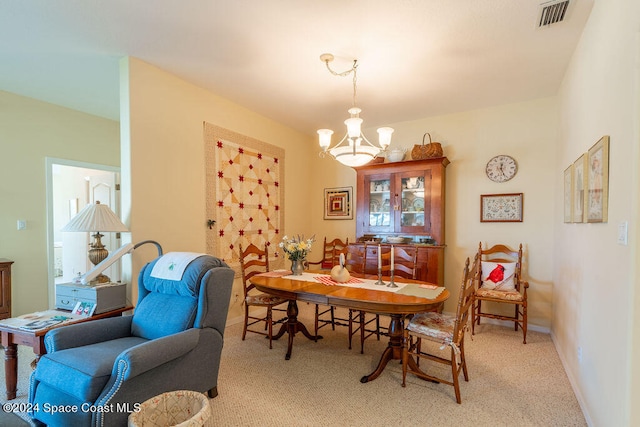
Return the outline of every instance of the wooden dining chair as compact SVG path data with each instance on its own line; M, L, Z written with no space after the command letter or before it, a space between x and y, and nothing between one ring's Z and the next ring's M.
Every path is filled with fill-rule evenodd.
M401 247L392 245L391 248L393 250L394 258L394 275L400 277L411 279L417 279L417 248L412 246ZM382 253L382 276L390 276L391 268L391 264L390 260L391 256L391 250Z
M390 247L384 246L380 246L381 254L381 270L382 276L388 279L391 274L391 256L392 250L394 255L394 276L403 278L416 279L417 275L417 248L410 246L402 247L393 245ZM366 311L358 311L356 316L349 315L349 320L350 324L357 318L359 325L355 330L351 324L350 329L360 332L361 352L364 353L364 341L370 337L375 335L378 341L380 339L380 335L385 333L386 328L380 324L380 314L374 314L368 320ZM376 257L378 248L373 248L372 252Z
M437 311L417 313L411 318L403 332L402 369L402 386L406 388L406 378L407 372L413 374L422 379L450 385L454 387L456 401L459 405L461 401L459 378L460 372L463 373L465 381L469 380L464 349L464 336L472 307L475 284L479 278L478 255L470 266L469 257L466 260L459 289L458 303L455 315L441 313ZM429 370L429 374L419 363L420 359L426 359L430 361L451 366L451 379L436 375L436 371ZM449 346L449 357L439 354Z
M286 312L286 308L276 308L288 301L285 299L264 293L259 292L251 282L251 278L257 274L269 271L268 246L265 244L263 251L253 244L250 244L244 251L240 243L239 248L241 269L244 292L244 299L245 313L242 340L245 340L246 332L252 332L269 337L269 348L272 349L273 325L286 321L286 316L278 321L273 321L273 311ZM250 313L250 307L257 307L266 309L266 313L262 316L255 314L255 311ZM249 329L252 325L264 323L264 329Z
M416 279L418 272L416 261L418 254L417 248L409 246L405 247L392 246L390 247L384 246L380 246L381 254L381 266L382 276L388 280L391 275L391 252L393 249L394 259L394 276L401 277L408 279ZM380 335L385 333L385 327L380 325L380 314L374 314L369 320L366 312L361 310L349 310L349 331L360 332L360 353L364 353L364 341L375 335L377 340L380 341ZM373 247L370 251L375 258L378 253L378 248ZM354 328L352 323L357 320L358 326Z
M320 261L314 262L307 262L306 268L310 268L315 265L319 266L322 269L330 269L334 266L339 264L339 254L344 252L344 248L348 245L348 237L345 242L344 242L337 237L328 243L326 237L324 238L323 253L323 257ZM335 316L335 307L322 305L325 308L321 308L321 304L315 304L315 335L318 336L318 330L327 325L331 325L333 331L335 328L336 324L341 325L342 322L347 320L338 318Z
M367 243L363 245L348 245L343 252L345 255L345 268L348 269L352 276L364 276L367 264ZM350 308L347 320L347 324L349 336L349 351L352 347L353 337L356 333L360 333L361 341L365 331L364 312ZM361 348L360 352L363 352Z
M330 269L339 263L339 254L348 244L348 237L344 243L340 238L336 238L331 241L327 242L327 238L325 236L323 247L323 256L321 260L313 262L307 260L305 268L313 269L314 267L320 269Z
M523 252L521 243L517 251L505 245L499 244L483 250L481 241L477 252L480 261L481 279L477 284L474 297L474 304L472 316L472 336L475 332L475 325L479 325L482 317L507 321L513 321L515 332L520 327L523 332L523 343L526 344L527 324L527 290L530 284L522 278L522 260ZM511 305L515 308L513 316L482 311L482 302L498 303Z

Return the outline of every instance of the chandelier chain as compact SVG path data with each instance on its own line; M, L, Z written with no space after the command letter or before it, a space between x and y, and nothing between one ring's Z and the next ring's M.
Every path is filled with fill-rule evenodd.
M353 74L353 107L356 107L357 89L357 68L356 61L354 61Z

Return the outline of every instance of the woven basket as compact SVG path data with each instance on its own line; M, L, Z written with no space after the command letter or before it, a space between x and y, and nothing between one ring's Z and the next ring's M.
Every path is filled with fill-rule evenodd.
M421 160L430 158L441 157L443 156L443 151L442 147L440 143L431 141L431 137L429 133L424 133L423 138L422 145L415 144L411 152L411 158L415 160ZM428 134L429 138L429 144L425 145L425 139Z
M215 425L209 400L204 394L195 391L181 390L164 393L151 398L140 404L139 411L131 413L128 417L128 427L153 427L162 426L185 427L212 427Z

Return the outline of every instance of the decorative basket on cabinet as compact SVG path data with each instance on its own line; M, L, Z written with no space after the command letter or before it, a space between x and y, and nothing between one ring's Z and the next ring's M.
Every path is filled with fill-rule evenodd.
M441 144L437 142L432 142L430 133L424 133L423 138L422 145L415 144L411 152L411 158L414 160L421 160L430 158L441 157L443 156L443 150ZM429 144L425 145L425 139L428 134L429 138Z

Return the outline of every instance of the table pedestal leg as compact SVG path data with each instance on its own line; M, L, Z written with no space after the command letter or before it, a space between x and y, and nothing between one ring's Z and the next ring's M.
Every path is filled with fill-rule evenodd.
M392 314L388 331L389 339L388 345L381 357L377 367L371 374L363 376L360 381L364 383L374 380L381 374L390 360L401 360L402 356L402 342L403 338L402 323L403 314Z
M283 336L286 331L288 334L288 345L287 352L285 356L285 360L289 360L291 356L294 335L298 332L302 332L308 339L313 340L322 339L323 337L319 335L315 336L310 334L304 324L303 324L296 319L299 311L297 305L296 300L289 300L287 311L288 320L281 327L277 334L272 337L276 340Z
M5 370L6 390L7 400L11 400L16 398L17 388L17 344L9 344L5 346Z

